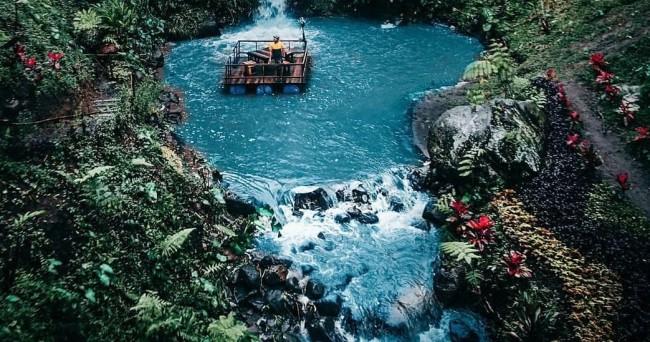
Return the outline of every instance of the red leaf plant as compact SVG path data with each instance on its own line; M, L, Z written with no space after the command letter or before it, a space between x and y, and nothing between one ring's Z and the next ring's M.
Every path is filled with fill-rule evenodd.
M468 226L472 229L465 231L464 237L470 237L470 243L479 249L479 251L483 251L486 245L494 239L494 222L486 215L481 215L478 219L469 221Z
M60 70L61 68L59 60L60 60L63 58L64 54L63 52L53 52L51 51L47 53L48 57L52 63L55 70Z
M619 107L620 110L623 116L624 125L627 126L630 121L634 120L635 111L632 108L629 103L623 102L622 102Z
M571 118L572 123L579 123L580 121L580 116L578 112L576 111L572 111L569 115L570 120Z
M31 57L23 60L23 63L26 68L30 69L34 69L36 66L36 59L35 57Z
M587 140L583 140L577 147L578 153L583 156L585 162L588 166L592 166L594 167L598 166L602 164L602 160L598 154L594 146L590 144Z
M620 173L616 176L616 180L620 186L622 190L622 191L626 191L630 189L631 188L631 184L628 183L628 173Z
M638 127L634 130L637 132L637 136L632 140L635 142L645 139L650 139L649 131L648 127Z
M558 96L559 100L567 107L569 107L571 103L567 96L566 97L565 86L563 83L559 83L557 86Z
M580 139L580 135L578 134L569 134L567 137L566 143L571 147L576 147L578 144Z
M609 97L610 101L614 99L620 92L621 90L617 86L609 85L611 84L606 84L605 87L605 91Z
M606 65L607 63L603 54L598 52L596 53L595 53L590 56L590 60L589 62L595 70L600 71L600 69Z
M554 69L553 68L549 68L546 72L545 75L546 79L550 81L554 80L556 75L556 73Z
M448 218L447 219L448 222L457 222L465 218L468 218L468 206L467 206L460 201L451 200L450 206L453 210L453 215Z
M17 58L21 61L24 61L25 59L25 46L21 44L18 44L15 49L15 54Z
M502 262L506 267L508 274L517 278L528 278L532 277L533 272L524 265L526 257L523 253L516 251L511 251L508 253L504 254Z
M596 82L600 84L610 84L614 77L614 74L606 72L601 70L599 76L596 77Z

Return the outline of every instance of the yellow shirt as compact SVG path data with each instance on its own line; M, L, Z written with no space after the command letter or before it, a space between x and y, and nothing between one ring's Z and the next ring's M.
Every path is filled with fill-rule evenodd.
M285 45L281 42L279 40L276 44L276 42L271 42L269 45L269 51L280 49L285 49Z

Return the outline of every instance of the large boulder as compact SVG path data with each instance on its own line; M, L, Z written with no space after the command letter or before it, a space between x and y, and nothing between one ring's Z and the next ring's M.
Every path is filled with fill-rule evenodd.
M444 112L433 125L429 134L428 149L431 160L431 168L436 170L441 177L452 182L459 180L458 165L471 149L481 149L485 152L479 164L487 170L493 170L506 181L515 181L535 174L540 169L543 137L544 118L536 107L526 102L499 99L480 106L458 106Z
M293 207L294 211L303 210L314 210L325 211L333 206L333 201L325 190L319 187L310 187L304 186L295 188L292 190L294 194L294 202Z

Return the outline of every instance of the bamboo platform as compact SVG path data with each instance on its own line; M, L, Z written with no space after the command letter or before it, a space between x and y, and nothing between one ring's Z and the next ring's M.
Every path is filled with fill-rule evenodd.
M258 48L261 46L268 45L268 41L239 41L233 50L233 54L229 59L225 67L224 75L222 83L226 90L233 86L243 86L247 91L252 90L261 85L276 87L284 85L294 85L303 88L306 86L309 69L309 55L304 42L300 41L285 41L285 44L289 45L286 51L285 60L282 64L266 63L269 59L269 53L268 48ZM243 43L248 43L248 45L253 45L253 49L247 51L242 49ZM303 49L296 48L296 43L303 43Z

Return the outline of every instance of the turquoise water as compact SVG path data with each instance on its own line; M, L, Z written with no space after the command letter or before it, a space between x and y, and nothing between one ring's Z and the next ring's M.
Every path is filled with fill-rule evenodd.
M282 8L267 6L264 10L270 13L248 26L235 28L220 37L178 43L172 50L165 69L167 82L184 90L190 119L178 128L179 135L201 152L221 171L230 189L243 196L253 197L272 206L283 223L282 237L263 231L257 239L257 250L293 259L297 268L305 264L316 268L311 276L328 284L329 291L342 295L349 320L361 323L356 336L345 330L345 322L341 322L342 333L352 340L376 339L383 341L449 341L448 321L461 318L485 339L480 320L471 313L447 310L435 316L431 307L424 306L424 312L410 309L410 305L431 297L434 270L432 263L437 256L439 239L436 230L425 231L421 214L430 196L413 189L408 179L410 168L422 163L423 158L413 146L409 106L426 91L455 84L466 67L482 49L476 40L460 35L442 26L414 25L395 27L376 22L341 18L310 19L305 33L314 58L311 77L306 92L296 95L230 95L221 90L219 83L227 57L237 39L267 39L276 33L285 39L299 39L300 31L295 20L284 17ZM380 221L374 224L337 223L334 217L352 207L353 203L336 201L333 189L353 189L361 186L369 192L371 202L360 206L362 210L375 213ZM333 207L323 212L305 211L301 217L292 215L293 195L308 186L323 187L334 200ZM378 322L398 326L405 323L410 333L397 335L363 326L364 322ZM398 212L390 209L390 197L400 199L405 208Z
M167 81L185 91L190 120L179 128L180 135L201 151L221 170L237 192L266 197L265 193L277 188L288 189L296 185L314 184L352 178L366 174L375 174L393 166L418 163L422 158L412 146L412 135L407 110L415 95L426 90L456 84L465 66L482 50L476 40L455 33L443 26L413 25L382 30L380 23L340 18L310 19L306 33L310 50L314 57L312 72L306 92L298 95L281 95L263 96L253 95L235 96L223 93L219 86L223 63L232 47L232 42L242 38L266 38L279 30L286 39L300 37L298 27L278 29L240 28L219 38L183 42L174 47L166 67Z

